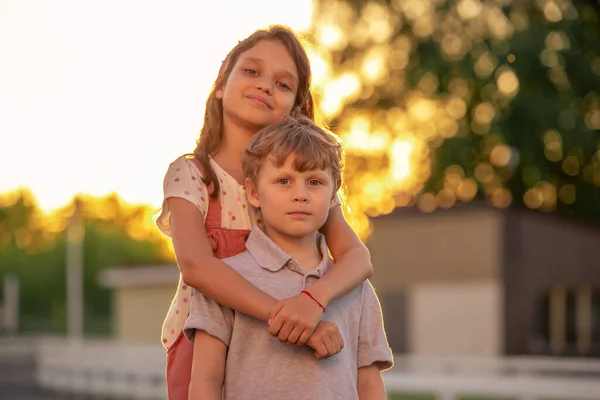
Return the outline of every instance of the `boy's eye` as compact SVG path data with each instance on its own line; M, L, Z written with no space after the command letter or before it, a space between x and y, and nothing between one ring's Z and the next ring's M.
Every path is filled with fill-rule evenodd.
M322 184L322 182L320 180L314 179L308 182L310 186L317 186Z

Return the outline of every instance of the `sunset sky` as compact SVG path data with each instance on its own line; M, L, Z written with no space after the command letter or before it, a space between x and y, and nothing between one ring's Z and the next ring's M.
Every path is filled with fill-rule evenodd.
M183 153L192 151L202 123L205 100L221 61L233 45L256 29L270 24L281 23L300 31L309 28L312 9L310 0L283 2L276 0L202 2L198 1L166 2L133 0L100 2L68 0L42 2L34 1L0 0L0 172L0 194L22 187L31 189L45 211L65 205L76 192L100 196L116 191L126 202L160 205L162 193L162 178L170 162Z

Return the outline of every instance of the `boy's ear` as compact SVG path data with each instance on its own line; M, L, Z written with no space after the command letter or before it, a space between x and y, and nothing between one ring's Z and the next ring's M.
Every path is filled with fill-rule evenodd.
M338 190L334 191L330 202L330 208L331 208L337 205L338 203Z
M260 208L260 203L255 183L249 178L245 178L245 183L246 193L248 201L252 206L256 208Z

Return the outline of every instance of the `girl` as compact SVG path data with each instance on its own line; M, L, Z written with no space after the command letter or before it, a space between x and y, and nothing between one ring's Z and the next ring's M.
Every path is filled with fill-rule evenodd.
M253 224L261 224L259 212L248 206L243 184L244 178L241 163L242 151L251 137L262 128L280 121L294 110L314 120L313 102L310 90L311 72L307 55L297 36L288 28L277 26L264 30L259 30L237 44L225 58L207 101L203 127L193 157L181 156L170 165L164 180L164 204L156 225L167 235L171 237L181 274L177 291L163 325L162 341L167 351L167 385L169 400L187 399L191 370L193 345L184 338L182 330L189 311L190 285L206 296L226 306L268 322L268 331L282 341L298 345L306 344L316 328L329 301L354 289L372 274L369 252L344 219L339 202L331 211L322 230L336 263L324 277L311 286L309 291L279 302L256 288L220 260L244 251L246 238ZM329 356L340 351L340 346L333 343L336 334L322 336Z

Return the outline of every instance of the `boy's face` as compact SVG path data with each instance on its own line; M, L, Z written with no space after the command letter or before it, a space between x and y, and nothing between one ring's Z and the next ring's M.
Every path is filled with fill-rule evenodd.
M293 166L295 158L293 152L285 161L281 167L276 167L270 159L264 160L255 183L247 179L246 184L248 199L253 206L261 209L266 234L299 238L316 233L326 221L330 209L335 203L334 183L331 171L319 170L300 172L296 171Z

